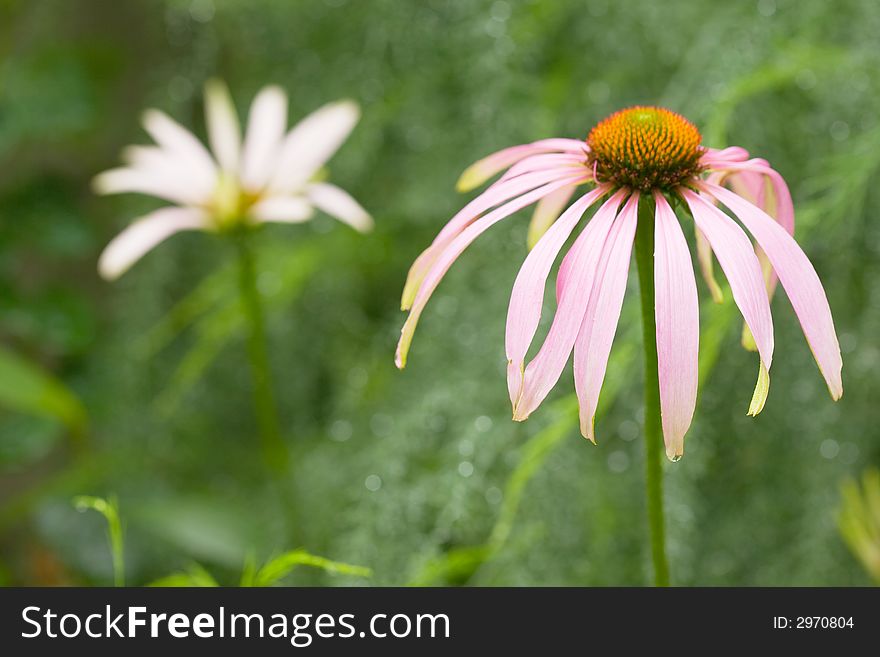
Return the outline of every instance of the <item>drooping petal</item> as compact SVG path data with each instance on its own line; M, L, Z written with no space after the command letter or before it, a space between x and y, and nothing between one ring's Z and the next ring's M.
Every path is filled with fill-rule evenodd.
M313 214L312 204L303 197L291 196L274 196L261 199L249 209L248 217L256 223L272 222L283 223L301 223L311 218Z
M210 154L204 146L194 135L164 113L158 110L147 110L143 116L143 126L156 143L169 153L173 154L174 158L185 162L187 167L198 168L202 176L209 177L212 181L216 181L217 173L217 167Z
M668 459L675 460L683 454L684 437L691 424L696 404L698 375L699 305L693 268L687 243L676 216L662 194L656 193L654 273L655 283L655 315L658 358L659 387L663 434Z
M713 302L719 304L723 302L723 292L714 275L713 255L711 246L703 233L695 225L695 238L698 261L703 279L709 289ZM720 172L713 172L708 176L708 180L719 183L724 179L724 173Z
M425 275L439 255L454 238L481 214L489 209L521 194L530 191L548 183L565 178L583 177L587 174L586 169L581 171L564 168L526 174L511 180L498 183L485 191L470 202L455 215L441 230L430 246L417 257L409 271L402 295L401 310L409 309Z
M770 182L771 190L767 193L757 195L757 205L779 223L790 235L794 235L795 221L793 204L789 188L780 174L767 165L766 169L747 170L743 173L763 173ZM763 270L769 296L772 300L777 284L777 276L768 258L761 247L756 245L756 251ZM748 349L753 348L754 341L747 328L744 326L742 343Z
M707 181L714 184L727 184L736 193L760 208L779 222L790 234L794 234L794 211L790 192L784 180L764 159L757 158L746 161L716 164L717 169L708 177ZM764 276L769 298L772 299L777 283L777 277L766 255L757 244L755 250ZM748 326L743 324L741 342L744 348L750 351L756 351L756 344Z
M547 153L529 156L510 167L493 185L497 185L502 182L523 174L532 172L569 166L584 166L586 161L584 154L558 153Z
M270 175L273 171L284 134L287 120L287 96L281 88L276 86L268 86L261 90L254 99L250 109L242 156L241 179L245 189L253 193L259 192L268 182Z
M614 222L618 207L628 193L621 189L602 205L578 237L561 265L568 273L551 327L539 352L525 369L521 393L517 397L518 401L514 411L513 420L524 421L540 404L550 391L560 376L571 353L588 304L601 254Z
M513 285L507 319L506 334L506 350L508 361L508 385L512 406L516 406L518 395L521 389L525 357L540 321L546 280L560 250L588 208L609 191L606 187L600 187L589 192L575 201L549 229L526 258ZM564 187L559 190L564 190L570 192L571 187Z
M761 174L751 171L740 171L735 173L717 172L711 175L712 182L718 184L722 178L736 193L748 199L753 203L758 205L766 211L771 212L767 205L765 177Z
M316 207L361 232L366 232L372 229L373 221L369 214L362 208L358 202L345 191L334 185L327 183L314 183L307 186L305 192L307 196Z
M527 235L527 248L532 249L557 219L570 200L575 190L575 185L562 188L540 200L537 204L530 222Z
M228 88L225 83L217 79L212 79L205 84L205 114L208 137L211 148L221 169L228 172L238 172L241 144L241 133L238 116Z
M611 348L621 312L638 215L639 193L634 193L629 199L612 227L603 249L589 296L589 301L574 346L574 374L576 391L579 403L580 430L583 436L595 443L594 422L597 405L606 370Z
M732 192L717 185L705 185L704 189L730 209L750 231L769 259L781 282L797 315L804 333L832 396L836 400L843 394L841 375L842 359L830 309L824 289L814 268L805 254L788 232L765 213Z
M768 372L771 366L774 343L772 321L767 293L760 267L751 242L743 231L732 219L710 202L688 189L680 188L680 192L688 204L697 226L707 238L728 280L734 300L741 312L754 337L762 363ZM768 386L764 385L765 397ZM753 403L752 408L759 406Z
M747 150L740 147L735 146L721 149L706 148L704 153L700 160L701 165L708 168L712 168L716 165L733 162L741 162L749 159L749 154Z
M524 194L481 217L469 225L451 241L433 263L419 286L408 317L402 329L394 363L401 369L405 367L408 351L420 316L432 293L452 264L470 243L491 226L521 209L535 202L547 194L568 184L576 183L578 179L565 178L550 183Z
M584 153L586 145L584 141L564 138L551 138L530 143L506 148L482 159L473 164L464 171L457 182L456 187L459 192L467 192L477 187L496 174L528 156L543 153L548 153L559 151L574 153Z
M189 184L186 178L169 175L168 171L161 172L127 168L117 168L100 173L93 179L92 184L94 191L99 194L136 193L144 194L185 205L198 205L206 203L209 199L204 190L195 185Z
M302 120L285 137L278 157L276 170L269 184L270 190L274 193L279 193L295 191L302 186L318 171L341 146L353 129L360 117L360 109L354 101L344 100L325 105Z
M207 214L200 209L168 207L157 210L136 220L128 226L109 243L100 256L98 266L100 275L107 280L114 280L123 274L138 260L157 245L175 233L186 230L204 229L209 226Z
M768 207L764 199L756 197L749 199L767 213L774 217L776 221L782 225L789 234L793 236L795 223L793 204L789 188L780 174L763 159L758 158L741 162L720 164L713 168L730 173L740 172L747 175L751 174L752 180L755 180L754 176L766 177L770 182L773 192L773 208Z

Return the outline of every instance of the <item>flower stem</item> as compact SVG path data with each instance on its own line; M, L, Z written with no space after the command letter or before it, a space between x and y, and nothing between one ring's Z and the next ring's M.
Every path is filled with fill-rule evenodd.
M239 280L241 306L248 325L248 352L253 382L253 393L255 412L259 428L262 448L265 461L270 468L277 473L281 473L287 465L288 457L287 449L281 437L276 404L272 388L264 315L260 294L257 286L256 259L248 240L249 236L247 230L234 235L238 250L240 275Z
M663 499L663 480L662 463L663 455L660 414L658 363L654 306L654 202L649 198L643 198L640 202L637 229L635 239L635 250L640 290L644 353L645 357L644 396L645 400L644 421L647 509L655 586L669 586L669 570L665 547L665 525Z

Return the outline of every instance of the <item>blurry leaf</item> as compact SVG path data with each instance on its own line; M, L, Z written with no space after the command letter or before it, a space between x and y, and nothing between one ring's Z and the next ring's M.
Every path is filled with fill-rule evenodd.
M155 403L158 411L167 415L172 414L186 393L198 382L226 345L243 334L246 321L239 308L237 262L210 275L164 319L150 331L141 346L142 354L149 357L170 342L185 328L192 326L194 341ZM257 253L259 282L269 281L263 293L267 312L272 312L287 306L301 293L310 277L319 269L324 249L313 242L306 242L294 247L273 245L262 249Z
M372 571L368 568L336 562L310 554L303 550L295 550L283 554L272 559L258 570L251 554L246 558L240 581L241 587L258 587L275 585L299 566L307 566L317 568L335 574L343 574L367 578L372 576ZM212 575L199 564L194 563L187 570L169 575L152 582L149 586L160 587L215 587L219 585Z
M108 535L113 563L114 585L118 587L124 586L125 571L123 535L117 499L114 495L106 499L89 496L78 496L73 499L74 506L80 511L91 509L96 511L105 517L108 525Z
M174 573L151 582L148 586L155 587L218 587L219 585L212 575L199 564L195 563L182 572Z
M431 560L423 567L415 577L408 582L408 586L417 587L436 585L464 584L471 578L476 570L490 557L492 550L489 545L480 545L453 549L439 557Z
M880 585L880 470L870 469L863 474L861 489L858 482L852 479L845 481L841 488L843 501L838 514L838 527L843 538L853 553L860 561L867 572Z
M240 564L253 538L253 528L246 520L245 512L230 506L208 500L175 498L169 500L153 502L132 508L129 513L131 521L155 536L160 538L192 558L209 561L230 567Z
M372 571L368 568L329 560L325 558L313 555L303 550L294 550L274 558L267 563L254 574L247 569L243 574L241 586L270 586L277 583L299 566L307 566L320 569L333 574L341 574L367 578L372 577Z
M87 414L82 404L72 392L53 376L22 358L0 347L0 404L14 411L53 418L61 422L77 437L83 436L87 423Z

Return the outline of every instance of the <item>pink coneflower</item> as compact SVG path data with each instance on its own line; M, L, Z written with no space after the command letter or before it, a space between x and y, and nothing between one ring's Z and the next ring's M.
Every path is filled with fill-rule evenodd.
M175 233L186 230L229 231L269 222L298 223L311 219L315 207L363 232L373 226L370 216L350 195L339 187L316 179L322 167L344 142L360 117L359 107L352 101L331 102L309 115L287 132L287 96L278 86L267 86L259 92L252 104L243 141L238 118L226 85L214 79L205 86L205 116L211 152L191 133L158 109L145 112L142 124L157 144L153 146L132 146L123 151L127 166L104 172L94 179L95 191L104 194L137 192L175 203L135 220L106 247L99 260L99 272L107 279L116 279L151 249Z
M398 344L396 364L403 368L416 325L426 303L450 266L471 242L490 227L532 203L537 203L529 233L530 250L514 283L507 318L508 387L515 420L524 420L538 407L556 383L572 353L582 434L594 441L594 416L623 300L632 249L638 228L653 245L653 279L656 283L653 309L662 429L668 458L678 460L694 413L698 375L699 308L691 255L674 208L680 207L693 219L700 264L716 300L722 294L712 274L712 252L720 263L747 328L743 343L756 347L760 360L758 382L748 411L751 416L760 412L767 397L774 342L769 299L778 277L789 298L834 400L842 396L841 358L829 305L816 271L793 238L794 216L789 191L781 176L762 159L752 159L743 148L712 149L702 146L698 128L681 116L660 107L634 107L617 112L595 126L586 140L548 139L502 150L472 165L460 178L459 190L470 190L503 170L505 174L459 212L412 265L403 295L401 308L411 310ZM548 334L537 354L527 364L527 354L541 318L546 280L555 261L574 229L584 226L560 264L556 282L557 308ZM590 189L569 205L570 198L584 184ZM589 208L601 203L589 221L582 219ZM731 214L753 235L755 247Z

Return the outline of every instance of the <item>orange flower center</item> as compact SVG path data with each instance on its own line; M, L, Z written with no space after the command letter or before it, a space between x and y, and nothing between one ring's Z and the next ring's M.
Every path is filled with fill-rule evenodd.
M705 150L700 146L701 135L695 126L682 116L666 109L657 107L637 106L618 111L600 122L592 129L586 141L590 149L588 161L591 167L595 167L597 180L646 192L654 189L669 190L696 176L702 169L699 160Z

